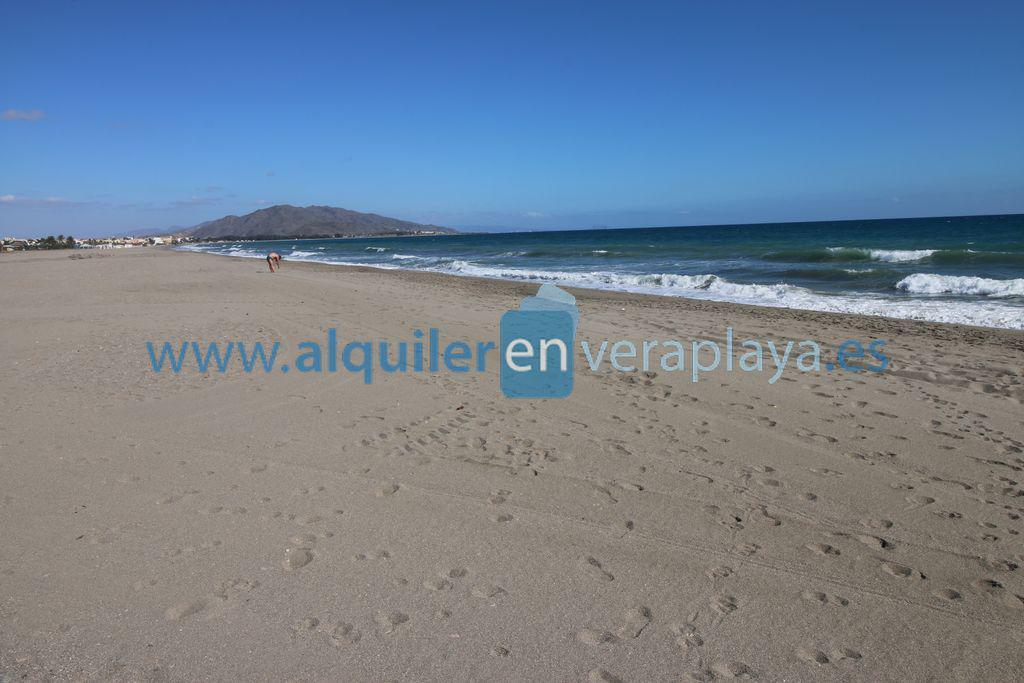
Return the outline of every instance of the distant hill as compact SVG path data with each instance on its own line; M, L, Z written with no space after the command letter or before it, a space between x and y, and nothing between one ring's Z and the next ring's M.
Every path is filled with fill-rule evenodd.
M276 205L241 216L228 216L201 224L180 233L198 240L317 238L412 235L419 234L451 234L457 231L448 228L405 221L373 214L326 206L315 206L299 207L288 205Z

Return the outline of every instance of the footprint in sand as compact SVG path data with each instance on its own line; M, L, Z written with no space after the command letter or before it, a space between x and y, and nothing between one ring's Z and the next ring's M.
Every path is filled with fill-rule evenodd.
M488 499L489 503L493 505L498 505L504 503L507 499L511 492L507 490L500 489L492 491Z
M375 491L375 496L381 498L391 496L399 490L399 485L394 483L389 483L378 487Z
M507 592L501 587L491 583L485 583L473 586L471 590L472 595L479 598L490 598L497 597Z
M683 624L677 624L670 627L670 631L677 636L677 644L685 651L697 647L701 647L704 643L703 638L697 633L697 629L695 625L691 623L685 623Z
M710 568L704 572L706 576L711 579L722 579L727 578L733 574L734 570L730 567L722 565Z
M993 571L1008 572L1016 571L1019 567L1018 563L1008 559L991 557L981 557L979 562L983 568Z
M861 525L873 529L887 529L892 528L894 523L887 519L863 519L859 521Z
M206 609L208 605L208 601L203 598L200 598L182 602L167 609L164 614L165 618L170 621L178 621L199 613Z
M287 571L294 571L306 566L313 560L313 553L307 548L290 548L285 550L285 558L282 564Z
M807 601L823 605L832 605L844 607L849 605L849 601L844 597L819 591L805 591L801 593L801 598Z
M219 586L217 590L213 592L214 597L224 600L231 599L234 595L251 591L259 587L261 582L242 578L235 578L222 582Z
M1024 609L1024 595L1016 594L1010 592L1006 592L1001 596L1001 600L1005 606L1015 609Z
M839 648L826 654L820 650L809 647L801 647L794 652L795 656L802 661L819 666L836 663L843 660L856 660L861 659L862 655L857 651L847 648Z
M738 609L738 603L736 598L731 595L720 595L713 598L711 605L715 610L724 615L729 614Z
M634 639L638 637L651 621L651 612L647 607L638 605L627 609L623 614L623 622L617 630L618 637L624 639Z
M354 559L361 561L390 559L390 555L388 551L379 549L376 549L357 554Z
M843 472L835 470L828 468L812 468L810 471L821 476L832 477L844 476Z
M841 553L839 549L828 544L820 543L806 544L804 547L814 553L823 556L839 556Z
M882 570L887 573L898 578L917 578L922 580L927 578L924 574L908 566L894 562L886 561L882 561Z
M991 579L979 579L973 582L974 586L980 589L990 596L998 600L1008 607L1015 609L1024 609L1024 596L1010 592L1005 587L1001 582Z
M719 677L728 679L731 678L753 678L753 672L750 667L743 663L738 661L721 661L713 664L711 668L712 672Z
M313 545L317 542L318 538L315 534L309 533L301 533L293 536L289 539L291 543L298 547L305 548L311 547Z
M830 657L833 662L837 662L843 660L858 660L862 658L862 656L860 652L847 648L839 648L830 652Z
M617 637L612 633L588 627L581 630L577 633L577 639L582 643L589 646L594 647L606 644L610 644L618 642Z
M315 630L319 625L319 619L312 617L307 617L300 620L293 625L292 630L298 632L310 632Z
M432 578L424 581L423 586L429 590L434 591L441 591L453 589L453 584L449 581L443 578Z
M612 573L604 569L602 563L592 556L588 556L581 559L580 565L584 572L596 579L604 581L613 581L615 577Z
M942 589L935 592L934 594L938 597L945 600L953 601L962 600L962 595L958 591L951 589Z
M291 521L300 526L312 526L324 520L320 515L314 514L290 514L286 517Z
M587 679L589 683L622 683L622 679L603 669L594 669L589 672Z
M760 546L755 543L744 543L732 547L730 551L743 556L751 556L755 554L760 550Z
M394 632L403 624L409 621L409 616L403 612L397 611L391 611L387 612L382 612L378 613L375 619L383 634L389 634Z
M333 644L337 647L345 647L355 645L361 640L362 634L356 627L349 623L345 622L335 622L324 629Z
M829 664L830 660L826 654L819 650L811 648L801 647L796 650L794 654L799 659L806 662L821 665Z
M866 535L857 535L856 539L862 543L876 550L892 550L896 545L885 539L880 537L864 534Z

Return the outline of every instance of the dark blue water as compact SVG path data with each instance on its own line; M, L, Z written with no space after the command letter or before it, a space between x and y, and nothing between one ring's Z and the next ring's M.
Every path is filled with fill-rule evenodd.
M520 280L807 309L836 311L1024 329L1024 215L663 228L511 233L421 237L237 242L195 245L188 248L236 256L261 257L276 249L285 259L438 271L454 274Z

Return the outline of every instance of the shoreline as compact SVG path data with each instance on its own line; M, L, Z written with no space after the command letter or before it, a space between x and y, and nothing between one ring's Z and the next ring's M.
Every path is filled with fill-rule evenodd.
M671 294L655 294L583 287L558 284L561 288L572 293L578 300L639 301L661 302L666 300L684 302L683 307L702 312L715 311L727 313L731 310L746 314L767 315L771 312L782 312L783 319L788 315L804 321L819 319L825 324L846 323L856 329L866 329L855 324L858 319L866 321L883 321L894 326L897 334L938 335L942 339L942 328L993 334L1024 351L1024 329L992 327L864 314L803 309L694 298ZM540 282L483 277L397 267L391 268L374 266L295 260L287 260L283 262L288 269L296 267L329 272L334 268L358 272L389 273L408 278L408 282L417 283L450 280L465 280L488 286L483 283L500 283L513 288L516 295L523 296L534 293ZM256 257L238 256L163 247L158 248L171 251L253 261L262 261Z

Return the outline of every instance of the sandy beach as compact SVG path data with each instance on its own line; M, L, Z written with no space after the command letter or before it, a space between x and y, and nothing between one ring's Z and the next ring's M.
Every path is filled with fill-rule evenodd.
M405 680L664 681L751 678L761 680L1015 680L1024 668L1024 332L579 290L580 334L589 339L723 338L725 330L772 339L885 339L892 361L885 373L787 373L773 385L762 375L717 371L692 384L687 373L578 372L568 399L514 400L502 395L495 372L382 375L369 387L349 374L152 372L146 340L278 340L292 345L335 328L354 339L408 339L413 328L437 327L452 338L497 340L499 318L537 286L435 274L288 263L273 276L261 261L151 249L0 254L0 387L0 680Z

